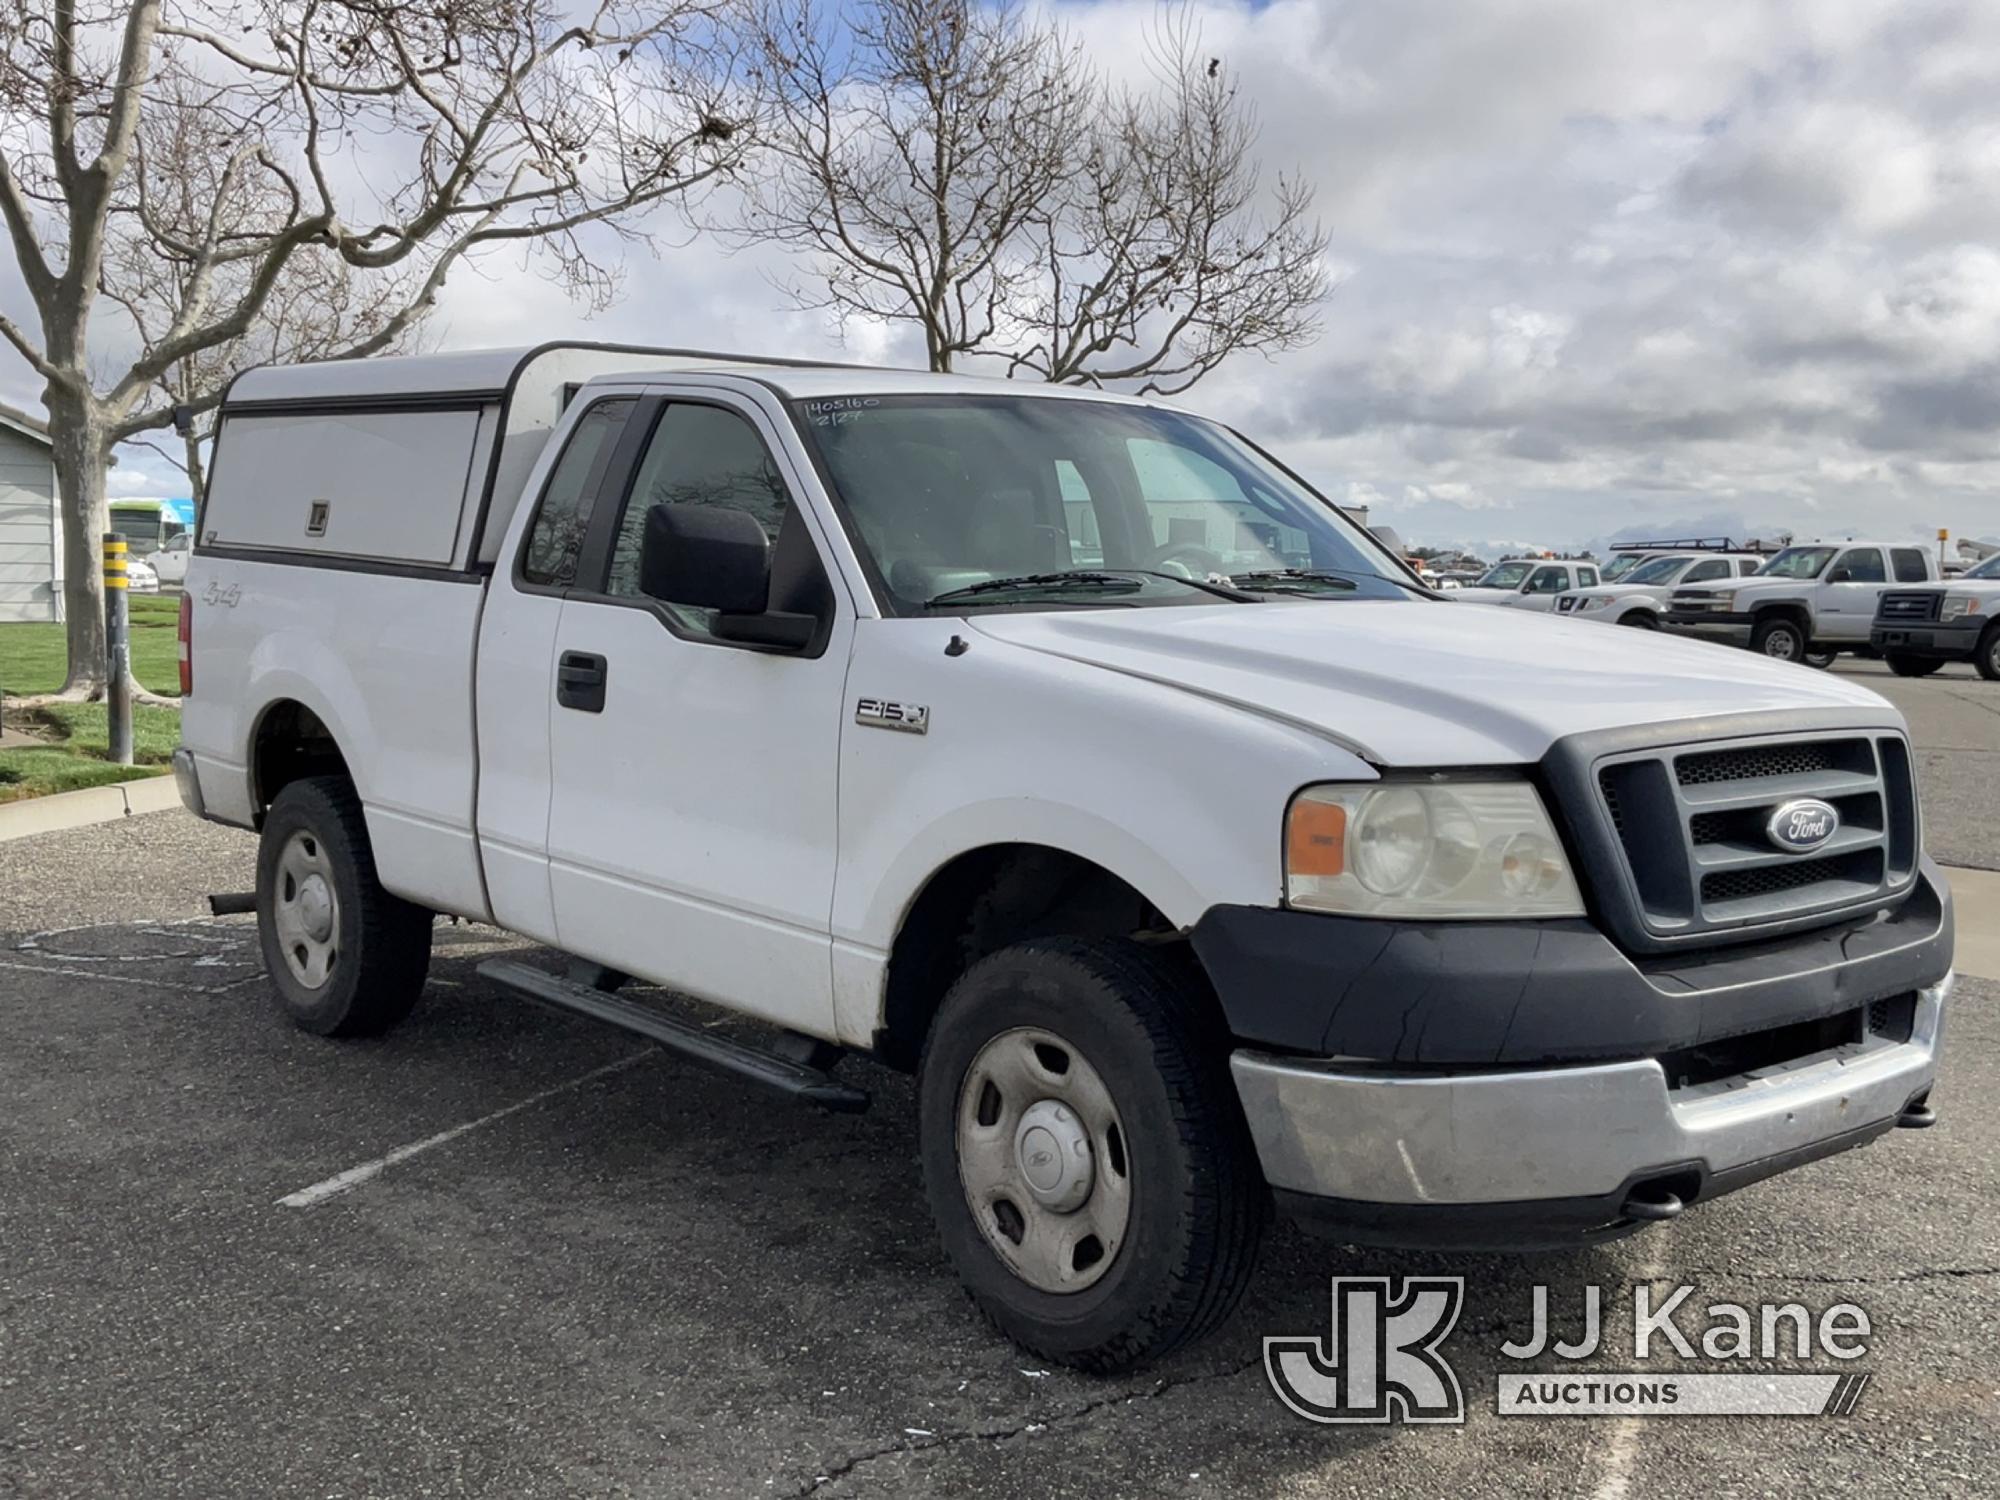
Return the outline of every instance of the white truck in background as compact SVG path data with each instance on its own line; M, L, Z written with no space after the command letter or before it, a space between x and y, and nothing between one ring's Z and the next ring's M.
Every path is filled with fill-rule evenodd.
M1495 565L1475 583L1453 593L1454 602L1473 603L1545 613L1555 611L1557 598L1571 590L1594 588L1602 582L1598 566L1593 563L1564 560L1515 559Z
M1610 1238L1896 1128L1928 1125L1952 967L1950 892L1922 850L1913 759L1900 715L1860 685L1753 660L1720 674L1708 648L1495 610L1477 630L1330 503L1237 433L1160 404L1072 388L632 349L557 346L252 370L226 395L182 618L187 695L175 772L195 812L259 832L257 927L277 1005L303 1029L334 1037L386 1031L423 992L437 913L491 923L547 947L481 965L492 984L830 1110L863 1108L869 1074L847 1051L917 1074L914 1148L943 1245L979 1307L1036 1356L1107 1371L1156 1357L1215 1326L1241 1294L1273 1204L1322 1220L1349 1242L1516 1247ZM631 975L766 1025L754 1046L616 990Z
M1937 562L1931 551L1919 543L1850 541L1789 546L1772 557L1754 577L1737 582L1718 582L1677 588L1670 598L1664 626L1674 633L1738 645L1778 660L1820 666L1829 665L1837 653L1867 648L1879 600L1893 586L1937 581Z
M1556 614L1567 618L1659 630L1670 598L1678 587L1756 575L1765 560L1761 555L1747 552L1669 551L1646 556L1638 565L1624 572L1619 581L1565 593L1556 600Z

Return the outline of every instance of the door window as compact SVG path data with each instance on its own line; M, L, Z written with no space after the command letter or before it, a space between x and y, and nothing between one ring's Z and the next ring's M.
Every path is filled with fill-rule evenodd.
M635 403L634 398L618 397L597 402L579 418L547 483L525 545L521 565L521 580L537 586L563 588L573 585L597 481L624 422Z
M1927 555L1923 550L1914 548L1894 548L1891 553L1895 577L1898 582L1911 583L1928 581Z
M1887 581L1881 552L1874 548L1855 548L1847 551L1837 560L1833 572L1845 571L1847 575L1843 581L1857 583L1882 583Z
M1759 573L1763 565L1762 559L1743 558L1737 560L1737 567L1741 576L1752 576Z
M1524 592L1532 594L1550 594L1563 592L1568 586L1568 571L1560 567L1545 567L1538 570L1532 575Z
M1592 567L1580 567L1577 571L1579 581L1578 586L1584 588L1596 587L1599 583L1598 571Z
M1689 584L1711 581L1729 577L1731 571L1729 562L1718 560L1707 560L1696 563L1687 573L1681 581Z
M648 511L658 504L717 505L745 511L758 521L768 541L775 543L792 504L777 464L753 425L738 413L716 406L676 402L664 407L637 467L613 540L604 592L615 598L640 599L640 552ZM714 610L653 600L690 634L712 636Z

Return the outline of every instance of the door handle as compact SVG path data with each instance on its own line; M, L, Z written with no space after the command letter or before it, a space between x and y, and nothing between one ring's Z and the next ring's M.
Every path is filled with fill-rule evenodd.
M584 712L599 713L604 709L608 671L606 659L600 655L578 652L563 652L559 658L556 695L559 706Z

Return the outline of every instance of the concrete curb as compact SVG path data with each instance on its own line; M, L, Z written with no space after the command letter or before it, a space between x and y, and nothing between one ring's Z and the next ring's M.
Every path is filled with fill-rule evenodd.
M127 817L167 810L181 805L176 783L171 774L148 778L0 805L0 843L47 833L123 819Z

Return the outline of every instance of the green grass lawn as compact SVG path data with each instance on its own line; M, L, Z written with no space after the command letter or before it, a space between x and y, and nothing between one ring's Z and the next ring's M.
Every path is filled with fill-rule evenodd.
M133 730L135 766L123 767L108 761L107 709L101 704L58 704L39 709L10 711L6 717L10 728L28 728L48 739L46 745L0 750L0 803L163 774L179 738L179 710L135 705Z
M134 767L120 767L108 761L107 709L101 704L58 704L31 711L10 706L15 697L59 692L66 674L65 632L61 624L0 624L0 702L7 726L41 735L45 744L0 750L0 803L162 774L179 739L179 710L144 706L134 708ZM133 673L143 687L161 695L178 695L177 597L132 595L129 599Z
M60 691L66 674L67 657L64 625L56 623L0 624L0 692L9 698ZM178 595L132 595L128 597L133 673L143 687L159 695L177 695L179 690L177 638Z

